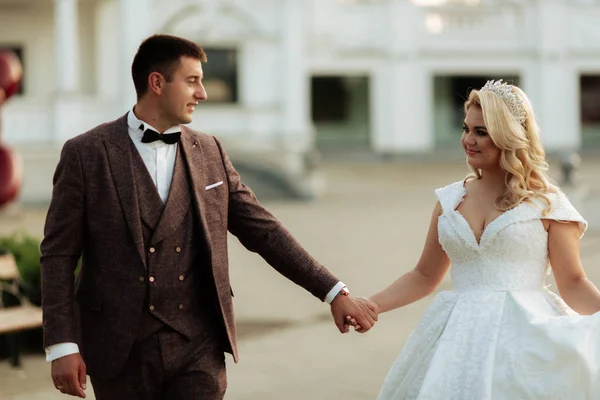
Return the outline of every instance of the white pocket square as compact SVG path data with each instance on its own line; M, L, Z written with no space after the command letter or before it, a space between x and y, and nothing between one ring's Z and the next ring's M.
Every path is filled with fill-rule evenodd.
M205 190L208 190L219 186L223 184L223 181L219 181L219 182L209 185L205 187Z

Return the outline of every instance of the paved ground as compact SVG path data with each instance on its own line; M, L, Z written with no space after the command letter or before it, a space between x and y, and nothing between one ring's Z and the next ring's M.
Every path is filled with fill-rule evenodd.
M327 307L276 273L257 256L246 251L232 237L230 250L232 277L238 323L241 334L241 362L235 366L229 357L229 389L226 398L232 400L292 400L345 398L351 400L373 399L389 367L432 297L402 309L383 315L377 327L365 335L340 335L332 324ZM384 163L370 162L329 164L325 166L326 195L318 201L311 203L271 201L265 203L285 224L308 250L349 285L354 294L370 295L413 267L420 253L430 214L434 203L433 189L462 178L466 170L460 162L421 163L417 160L410 163ZM12 370L4 363L0 364L0 398L10 400L58 400L64 397L53 390L48 374L48 366L41 357L27 357L22 370ZM0 216L0 235L18 227L39 235L45 210L13 211ZM583 259L592 280L600 285L600 232L590 231L583 240ZM590 184L593 194L600 186L595 176L600 169L600 159L585 160L581 176L583 182ZM446 280L440 289L447 289L451 283Z

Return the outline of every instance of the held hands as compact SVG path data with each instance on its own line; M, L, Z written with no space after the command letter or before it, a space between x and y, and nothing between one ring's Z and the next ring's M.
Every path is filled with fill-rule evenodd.
M378 319L379 309L378 305L374 302L368 299L361 297L354 299L360 306L364 311L366 309L372 315L374 315L374 320L377 321ZM370 328L365 326L361 324L359 320L352 315L347 315L345 318L345 322L346 326L353 326L355 331L361 333L366 333ZM374 326L374 322L371 326Z
M364 333L371 329L375 324L378 319L378 306L373 302L365 298L353 298L349 296L340 295L335 298L331 304L331 312L335 323L341 333L345 333L349 332L349 327L352 325L357 332Z

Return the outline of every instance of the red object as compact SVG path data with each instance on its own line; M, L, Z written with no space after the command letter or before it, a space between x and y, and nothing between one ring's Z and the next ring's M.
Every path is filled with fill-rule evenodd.
M15 200L20 190L22 179L22 163L18 156L12 153L10 149L4 146L0 142L0 208ZM18 91L23 73L22 66L17 56L12 51L0 51L0 106ZM0 140L2 126L0 118Z
M0 51L0 93L5 92L0 95L0 104L18 91L22 78L23 72L21 62L14 52L10 51Z
M7 147L0 145L0 207L1 207L15 200L20 190L22 179L22 164L20 159Z

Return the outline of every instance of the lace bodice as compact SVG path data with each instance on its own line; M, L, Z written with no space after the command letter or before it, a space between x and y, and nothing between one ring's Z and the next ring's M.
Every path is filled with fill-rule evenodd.
M451 273L455 291L489 290L494 291L539 289L544 286L546 276L549 270L547 240L548 236L541 219L551 219L561 221L574 221L579 223L582 236L587 228L587 223L571 204L565 194L559 191L548 195L551 201L552 209L548 215L542 216L543 205L542 201L525 202L499 216L487 226L478 243L467 221L456 209L467 193L462 180L435 191L443 211L438 221L438 231L439 241L451 261Z

